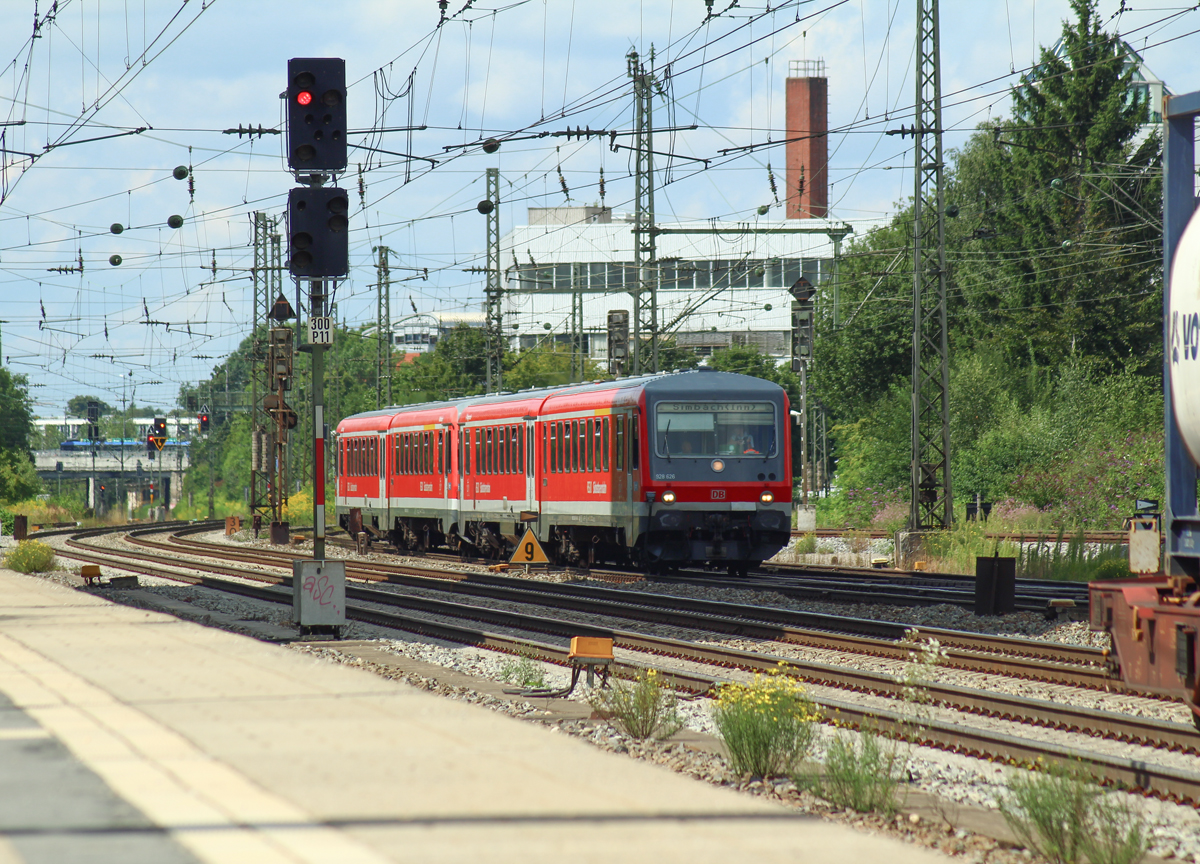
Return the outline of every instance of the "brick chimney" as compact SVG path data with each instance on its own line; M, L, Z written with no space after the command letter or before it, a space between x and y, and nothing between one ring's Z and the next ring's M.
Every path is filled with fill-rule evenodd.
M786 134L788 139L803 138L786 144L786 196L785 213L787 218L824 218L828 209L828 179L827 172L828 150L828 117L827 82L823 60L790 61L789 76L786 80Z

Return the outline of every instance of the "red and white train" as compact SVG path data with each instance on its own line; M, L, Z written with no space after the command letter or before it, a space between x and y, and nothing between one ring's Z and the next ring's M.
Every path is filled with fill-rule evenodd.
M772 556L789 542L792 504L789 405L784 389L758 378L704 369L391 408L350 416L338 424L336 440L336 514L343 528L360 519L363 530L404 550L441 548L505 559L529 526L549 556L560 563L633 563L653 570L700 563L723 565L736 574Z

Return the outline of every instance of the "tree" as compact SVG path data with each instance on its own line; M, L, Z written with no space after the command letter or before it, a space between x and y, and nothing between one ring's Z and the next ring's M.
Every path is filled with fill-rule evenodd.
M29 448L30 441L34 431L32 404L25 376L12 374L6 369L0 366L0 499L11 501L23 500L41 491L41 484L36 473Z
M87 415L87 406L89 402L96 402L99 406L100 415L107 415L112 413L112 407L95 396L86 396L78 395L73 397L68 401L66 409L66 416L85 418Z
M1143 133L1149 107L1131 86L1137 56L1117 37L1104 34L1094 0L1071 0L1076 21L1064 24L1059 45L1042 51L1040 63L1013 92L1013 117L976 133L957 157L950 198L962 207L951 260L956 290L965 305L955 328L960 345L984 341L998 346L1010 362L1056 365L1069 357L1096 357L1116 371L1132 356L1152 375L1161 370L1161 142L1157 132Z
M503 380L504 389L512 391L533 388L560 386L572 383L572 356L567 346L551 343L507 354ZM584 357L583 381L603 379L609 377L602 366Z

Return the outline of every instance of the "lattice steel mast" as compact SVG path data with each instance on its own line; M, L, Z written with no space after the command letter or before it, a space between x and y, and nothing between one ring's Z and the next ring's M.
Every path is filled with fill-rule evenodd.
M634 261L636 288L631 293L633 304L631 352L632 375L641 374L643 349L649 348L650 372L659 372L657 301L659 273L656 261L656 233L654 223L653 134L652 99L655 82L653 71L647 71L635 49L627 54L628 74L633 81L636 106L635 113L635 156Z
M946 284L943 213L943 163L939 46L938 0L917 0L916 85L914 140L913 284L912 413L912 438L910 530L949 528L952 520L953 506L950 458Z
M486 185L487 199L492 205L486 214L487 246L487 265L485 295L486 308L485 329L487 364L486 392L499 392L502 388L502 368L503 348L500 243L499 168L488 168L486 172Z
M376 408L392 404L392 340L390 298L390 278L389 247L380 246L375 248L378 254L377 269L377 322L376 343L377 349L376 368ZM383 382L386 377L386 402L383 398Z

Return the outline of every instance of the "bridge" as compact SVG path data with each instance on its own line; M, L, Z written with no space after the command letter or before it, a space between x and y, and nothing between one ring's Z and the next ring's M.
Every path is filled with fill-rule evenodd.
M184 473L191 464L187 446L170 446L150 461L144 448L100 446L96 446L94 462L90 451L36 450L34 456L36 471L49 490L61 490L63 484L86 484L86 498L88 506L101 513L121 505L122 499L127 514L150 500L169 509L179 503Z

